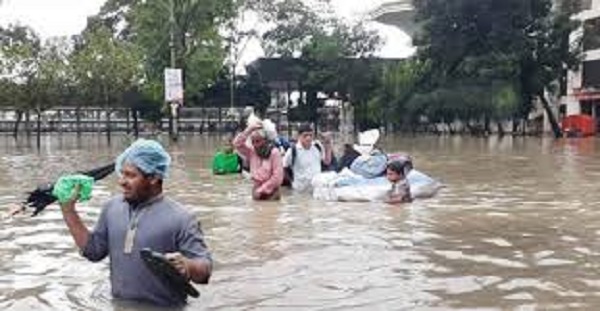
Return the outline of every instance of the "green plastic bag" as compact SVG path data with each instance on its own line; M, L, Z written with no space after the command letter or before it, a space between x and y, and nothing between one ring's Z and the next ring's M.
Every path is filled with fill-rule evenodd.
M218 152L215 156L213 160L213 173L218 175L225 174L231 174L239 172L239 166L238 155L235 153L228 153Z
M92 190L94 183L94 178L92 177L80 174L75 175L68 175L60 177L58 181L54 185L52 195L56 197L60 203L64 203L70 200L73 193L74 188L78 183L80 185L79 202L83 202L87 201L91 199Z

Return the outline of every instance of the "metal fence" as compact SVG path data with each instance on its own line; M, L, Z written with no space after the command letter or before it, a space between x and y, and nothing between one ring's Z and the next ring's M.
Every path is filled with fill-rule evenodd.
M129 109L114 109L109 112L101 108L84 108L78 109L67 107L49 110L42 113L39 125L42 132L80 132L84 133L95 132L128 132L133 131L134 123L133 112ZM179 132L233 132L239 130L251 112L253 108L225 108L211 107L207 108L185 107L180 110L178 121ZM337 131L340 125L339 116L339 108L319 108L319 120L318 125L320 130L329 131ZM298 122L292 123L288 121L286 112L282 110L271 110L266 113L278 126L279 130L283 132L290 132L297 127ZM17 122L17 116L13 109L0 109L0 132L12 132ZM38 116L30 113L29 118L23 116L19 125L19 131L37 131ZM138 130L143 130L156 127L156 125L143 121L138 114ZM163 130L169 130L169 118L163 118L157 126Z

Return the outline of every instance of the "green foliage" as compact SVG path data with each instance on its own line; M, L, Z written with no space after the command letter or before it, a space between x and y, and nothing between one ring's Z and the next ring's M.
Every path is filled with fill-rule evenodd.
M568 0L560 1L554 9L552 0L416 0L417 20L423 24L423 31L415 41L419 48L419 57L431 61L431 71L426 82L422 84L413 105L425 105L433 119L460 119L466 121L484 118L506 119L515 116L526 117L530 110L533 98L543 96L545 90L552 90L557 83L565 83L566 69L573 68L578 64L578 42L570 43L569 36L578 24L570 17L573 12Z
M82 92L82 99L98 106L111 107L125 105L122 101L123 94L141 83L143 76L143 69L141 65L142 55L136 46L130 43L115 39L109 29L103 27L99 27L83 35L81 48L72 55L72 68L76 79Z
M2 59L2 68L0 74L3 77L0 90L0 96L4 105L23 111L32 109L39 113L59 103L62 99L67 97L70 83L70 69L68 65L68 59L70 44L64 39L56 39L43 44L37 35L29 28L21 26L9 26L5 28L0 28L0 59Z
M240 5L246 1L220 0L107 0L98 15L89 19L86 31L92 31L98 27L110 29L114 37L135 44L142 54L147 87L143 87L152 100L162 102L164 94L164 69L171 66L171 32L173 29L174 55L175 67L184 69L185 94L188 99L196 95L212 83L221 69L225 58L224 39L219 32L226 23L233 19L236 11L236 5ZM172 27L171 18L171 11L174 18Z
M367 30L363 23L349 24L333 16L329 1L320 0L311 2L309 6L306 2L299 0L272 1L269 5L262 5L261 15L264 20L274 26L262 35L263 46L268 57L279 57L285 59L297 59L296 67L292 70L302 93L306 94L305 101L301 103L307 107L299 107L292 113L294 118L305 121L316 121L317 110L321 103L317 98L317 93L322 92L330 98L344 99L357 98L366 103L366 99L360 98L364 93L364 85L370 85L373 80L370 76L375 76L370 70L369 65L365 63L347 61L351 59L357 60L370 58L382 42L375 32Z
M368 106L369 116L373 121L377 120L381 123L389 123L398 125L414 123L423 112L423 108L418 105L409 105L406 101L406 99L416 87L418 83L423 76L429 70L429 62L416 59L409 59L390 66L386 66L381 69L377 78L375 90L367 93L371 95Z

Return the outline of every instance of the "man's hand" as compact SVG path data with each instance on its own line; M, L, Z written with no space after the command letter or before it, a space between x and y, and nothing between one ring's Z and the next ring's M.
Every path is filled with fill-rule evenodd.
M15 216L24 212L25 211L25 207L21 205L13 205L9 210L7 213L1 215L0 218L1 219L7 219Z
M80 191L81 187L78 183L73 189L71 196L71 197L68 201L61 204L60 203L61 208L63 211L67 211L74 210L76 202L78 201L80 195Z
M259 192L260 188L257 188L253 190L253 199L256 200L263 200L266 196L266 194L260 191Z
M252 132L263 128L263 126L262 122L257 122L248 126L247 131Z
M179 273L189 280L191 276L190 273L188 265L188 259L184 257L181 253L177 252L175 253L169 253L165 254L165 256L172 266L176 268Z
M328 132L326 132L321 134L321 140L324 145L331 145L332 143L332 134Z

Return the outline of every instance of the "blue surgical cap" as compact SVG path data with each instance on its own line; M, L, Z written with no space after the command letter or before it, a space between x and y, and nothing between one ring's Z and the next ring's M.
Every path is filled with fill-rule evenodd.
M117 157L115 164L116 171L119 175L121 174L122 166L126 163L132 164L145 174L150 175L155 175L164 180L167 176L171 161L170 157L161 144L153 140L139 139L126 149L122 154Z

